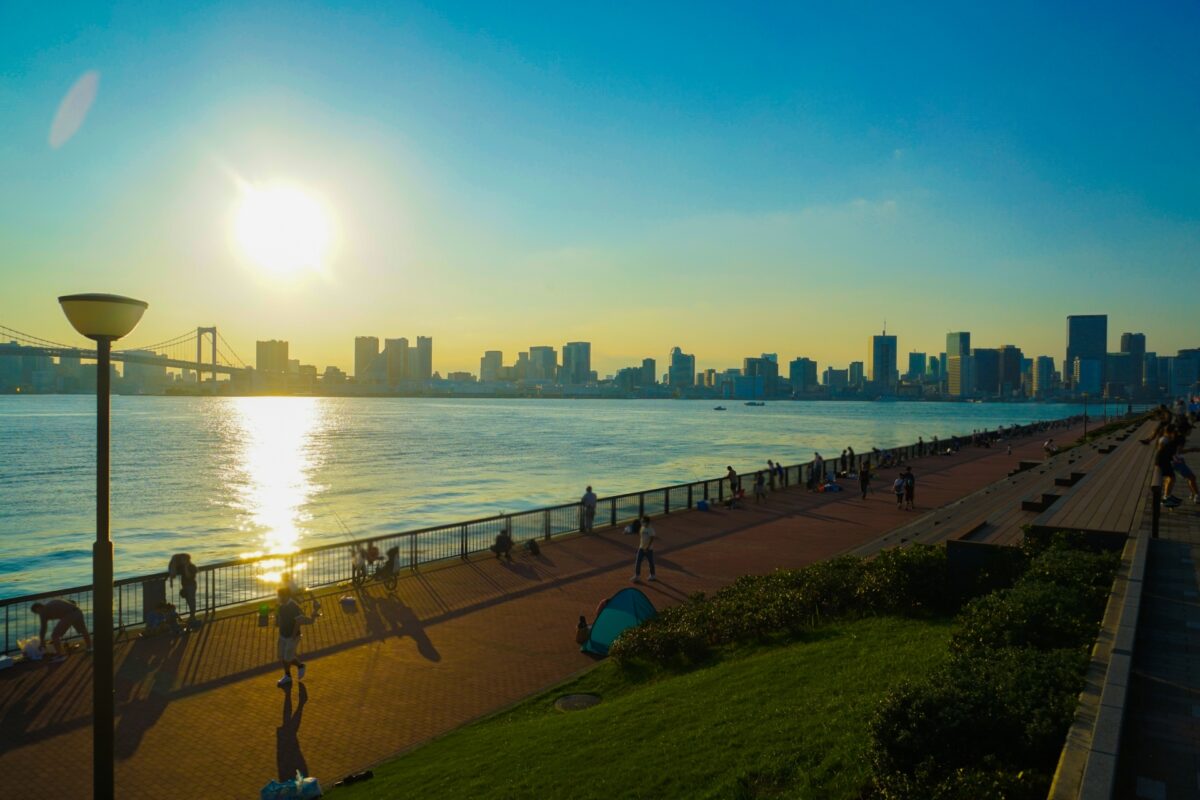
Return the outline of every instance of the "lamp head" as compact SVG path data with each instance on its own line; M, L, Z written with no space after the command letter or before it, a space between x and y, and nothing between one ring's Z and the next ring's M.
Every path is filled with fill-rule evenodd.
M122 338L135 328L148 306L146 302L117 295L90 293L62 296L58 298L65 315L77 332L90 339L99 340L103 339L112 340Z

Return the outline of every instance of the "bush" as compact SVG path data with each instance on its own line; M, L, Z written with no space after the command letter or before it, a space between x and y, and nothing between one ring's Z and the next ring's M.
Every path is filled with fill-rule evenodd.
M856 596L862 606L874 613L895 612L906 613L927 610L949 612L955 609L954 594L948 590L949 582L948 564L945 547L915 544L907 548L886 550L864 565Z
M1071 723L1087 663L1087 653L1070 649L1043 651L1027 648L1007 648L990 652L987 658L956 658L923 683L902 685L883 699L870 723L872 764L876 789L885 798L978 798L1010 795L978 793L980 782L1023 783L1033 779L1030 789L1044 797L1065 735Z

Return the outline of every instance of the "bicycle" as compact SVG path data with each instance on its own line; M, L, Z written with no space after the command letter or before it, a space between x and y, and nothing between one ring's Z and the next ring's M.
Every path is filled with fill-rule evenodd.
M388 548L386 559L379 563L377 559L370 559L367 553L361 550L355 552L354 556L355 562L352 572L352 584L357 588L361 588L370 582L377 581L383 583L389 592L395 590L398 580L398 560L399 546Z

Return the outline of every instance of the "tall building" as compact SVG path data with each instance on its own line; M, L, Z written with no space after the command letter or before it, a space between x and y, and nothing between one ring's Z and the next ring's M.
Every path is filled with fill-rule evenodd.
M480 382L493 382L499 379L499 376L503 366L503 356L502 351L496 351L485 351L480 363Z
M671 350L668 372L668 383L674 387L694 386L696 373L695 364L695 356L691 354L684 354L680 347L675 347Z
M935 355L928 356L928 364L926 374L928 378L935 382L940 382L942 377L942 363L940 357Z
M1126 332L1121 335L1120 346L1120 351L1124 353L1130 353L1140 356L1144 356L1146 352L1146 336L1142 333L1134 333Z
M548 346L532 346L529 351L529 364L526 377L529 381L552 382L557 379L557 367L558 363L556 350Z
M428 380L432 378L433 372L433 341L432 337L417 336L414 370L413 377L418 380Z
M656 376L656 360L651 358L647 358L642 360L642 367L641 384L647 386L653 386L657 383Z
M261 375L268 374L284 375L288 372L288 342L279 340L256 341L256 372Z
M829 390L834 391L846 388L848 384L848 370L838 370L828 366L822 374L823 383Z
M360 383L370 382L374 376L373 371L379 355L379 338L374 336L357 336L355 340L354 376L356 381Z
M748 377L761 377L763 393L767 396L774 396L778 390L778 362L769 358L765 356L756 358L750 357L744 357L742 375Z
M904 377L908 380L919 380L926 374L926 353L913 351L908 354L908 368Z
M1054 360L1051 356L1038 356L1035 360L1032 372L1032 389L1034 396L1041 398L1049 396L1053 392Z
M1142 384L1149 392L1154 393L1160 391L1160 385L1158 373L1158 358L1156 352L1146 352L1143 358Z
M1087 358L1076 356L1071 363L1071 385L1073 390L1078 393L1088 393L1094 395L1099 395L1102 389L1103 373L1103 363L1100 359L1092 358Z
M789 379L794 395L802 395L818 389L817 376L817 362L809 358L799 357L789 362Z
M970 332L950 332L946 338L946 351L943 359L947 378L948 394L957 397L969 396L975 392L974 368L971 359Z
M870 380L880 389L894 388L898 381L897 354L897 338L893 335L886 335L886 328L882 334L873 336L871 343Z
M1104 379L1105 389L1109 396L1118 396L1125 397L1129 396L1142 385L1142 380L1144 353L1119 352L1106 354Z
M1070 377L1071 387L1075 388L1074 380L1076 359L1096 360L1101 376L1104 371L1104 363L1107 352L1107 315L1068 315L1067 320L1067 344L1063 374ZM1077 389L1077 391L1097 391L1097 389ZM1086 374L1091 375L1091 368L1087 368Z
M411 376L412 369L411 362L412 355L407 338L403 337L397 339L385 339L382 357L384 365L384 378L388 386L396 386Z
M992 348L974 348L972 352L975 374L975 390L982 395L991 396L999 394L1000 388L1000 350Z
M563 349L563 362L560 382L565 385L583 385L590 382L591 369L590 348L590 342L568 342Z
M848 385L853 388L861 389L865 384L865 374L864 363L860 361L851 361L848 366Z
M1003 345L999 350L999 363L998 386L999 393L1006 398L1021 391L1024 356L1020 348L1013 345Z

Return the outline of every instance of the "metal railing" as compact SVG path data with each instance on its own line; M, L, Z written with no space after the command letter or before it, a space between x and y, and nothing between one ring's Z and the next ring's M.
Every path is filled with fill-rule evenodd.
M420 566L455 559L466 559L490 549L499 533L508 530L516 548L531 539L545 540L580 531L581 507L577 502L307 548L293 553L238 559L198 567L196 614L210 614L219 609L273 599L282 573L291 573L300 584L314 589L351 581L354 551L372 543L383 553L398 546L400 566L416 571ZM595 528L623 526L642 516L659 516L692 509L701 501L722 504L730 497L730 481L723 476L598 499ZM114 583L114 626L119 631L143 625L147 614L160 601L173 602L180 614L186 610L184 601L167 587L167 572L121 579ZM29 607L40 599L61 598L77 603L91 627L92 587L87 585L0 600L0 610L3 638L0 654L18 650L18 641L39 634L40 621ZM845 471L857 472L865 462L875 468L881 463L899 464L918 456L917 444L857 454ZM813 461L785 467L781 487L813 484ZM1045 425L1069 422L1071 418L1016 426L1017 436L1033 433ZM825 460L825 477L835 477L842 469L839 457ZM741 474L744 489L750 493L756 469Z

